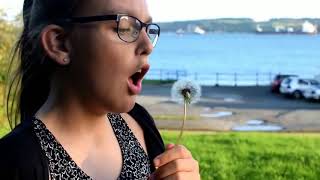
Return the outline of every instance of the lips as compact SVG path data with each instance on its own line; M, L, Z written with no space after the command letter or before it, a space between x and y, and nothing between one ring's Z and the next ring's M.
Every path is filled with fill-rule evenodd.
M145 65L144 65L138 70L129 77L128 81L128 85L130 93L136 95L140 93L142 89L142 81L144 77L148 71L151 65L147 64Z

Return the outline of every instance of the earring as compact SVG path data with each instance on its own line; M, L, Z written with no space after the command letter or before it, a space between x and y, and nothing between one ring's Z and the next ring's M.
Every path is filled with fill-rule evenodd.
M70 62L69 61L69 59L67 58L63 58L63 62L66 63Z

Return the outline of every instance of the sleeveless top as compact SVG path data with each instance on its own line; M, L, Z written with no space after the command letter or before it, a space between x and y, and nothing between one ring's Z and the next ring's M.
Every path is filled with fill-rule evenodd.
M118 180L127 179L147 179L151 173L151 161L125 121L120 114L109 113L107 116L110 122L120 147L122 155L122 168ZM40 120L34 117L32 121L33 123L33 129L40 143L42 150L45 154L48 160L49 173L51 178L51 180L74 179L92 180L93 179L80 169L70 156L62 146L55 138L51 132L47 129L44 123Z

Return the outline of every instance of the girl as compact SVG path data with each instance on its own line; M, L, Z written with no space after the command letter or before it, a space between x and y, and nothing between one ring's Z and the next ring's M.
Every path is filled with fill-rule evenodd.
M144 108L134 102L136 97L140 92L142 79L149 69L148 58L154 47L160 34L160 27L153 23L144 0L25 0L23 10L24 29L17 45L21 61L13 80L10 85L8 96L9 112L11 125L17 124L17 112L13 110L17 107L20 121L13 131L0 140L0 179L94 179L98 180L115 179L200 179L198 164L192 157L190 152L183 146L170 144L165 151L162 139L151 117ZM18 94L18 102L13 100Z

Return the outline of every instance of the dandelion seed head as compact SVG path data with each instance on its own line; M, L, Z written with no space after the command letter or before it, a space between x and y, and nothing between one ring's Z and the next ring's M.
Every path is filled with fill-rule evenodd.
M201 92L201 88L199 84L194 81L190 80L177 80L173 85L171 89L171 99L175 102L183 104L185 99L186 94L187 95L189 100L189 102L187 102L192 104L197 102L200 100Z

